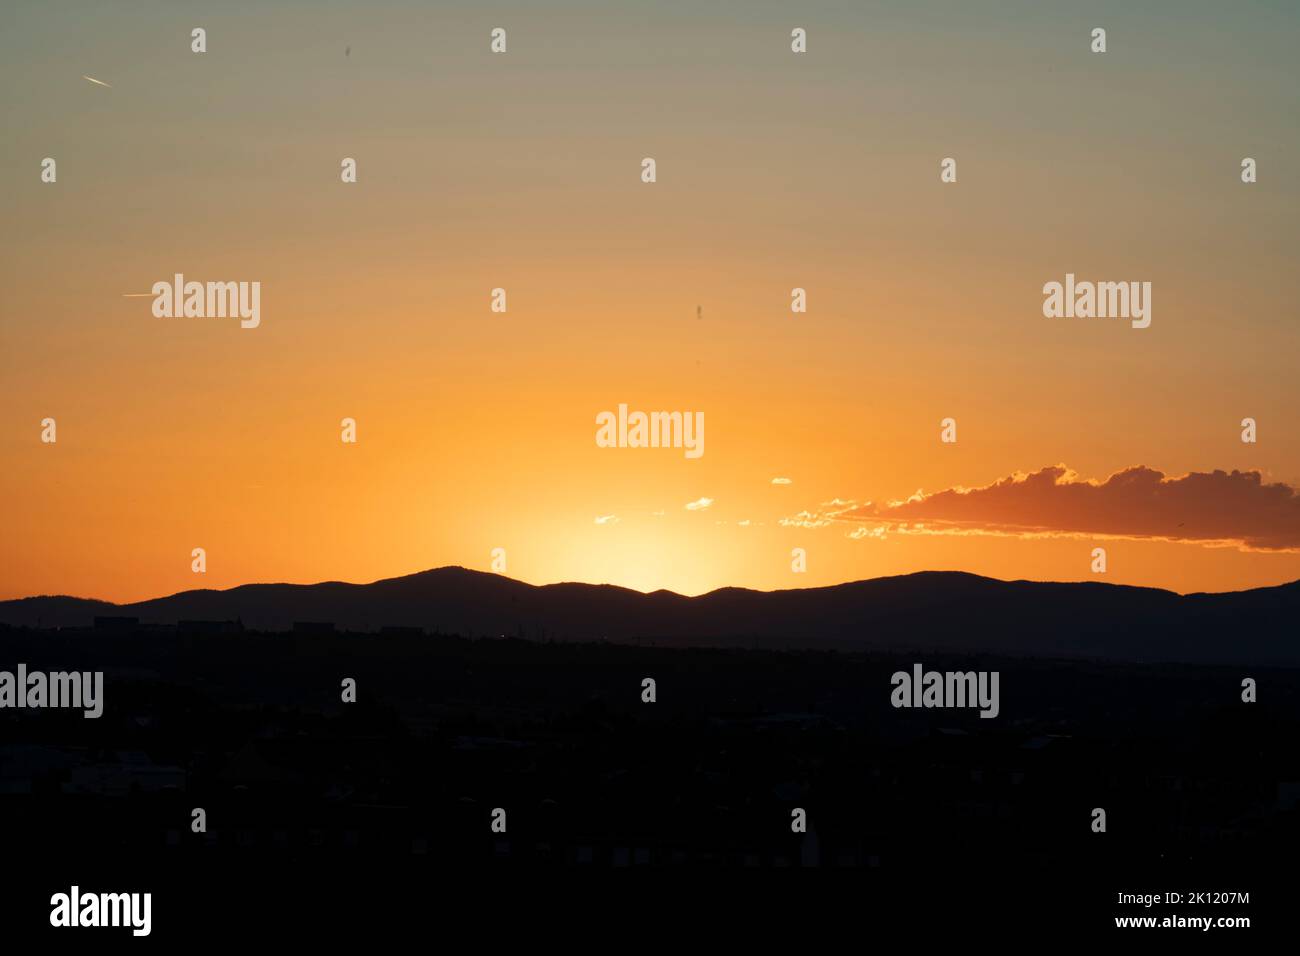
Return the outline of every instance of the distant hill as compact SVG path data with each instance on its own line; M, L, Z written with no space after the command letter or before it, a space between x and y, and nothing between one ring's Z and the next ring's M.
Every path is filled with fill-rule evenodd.
M245 585L228 590L194 590L147 601L121 605L69 597L37 597L0 602L0 623L28 627L85 627L98 615L138 617L142 623L173 624L183 620L240 620L251 630L289 630L295 621L332 622L341 630L369 631L392 625L479 636L519 636L532 639L636 641L660 645L834 648L891 651L933 650L1142 661L1300 664L1300 582L1240 592L1184 595L1161 590L1094 583L1008 582L957 572L925 572L817 588L763 592L729 587L692 598L663 590L648 594L612 586L571 583L535 586L497 575L450 566L362 585L342 583Z

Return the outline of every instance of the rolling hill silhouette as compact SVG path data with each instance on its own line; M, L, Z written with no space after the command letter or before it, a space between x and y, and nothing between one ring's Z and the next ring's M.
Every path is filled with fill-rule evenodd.
M1007 582L959 572L924 572L824 587L764 592L729 587L691 598L663 590L647 594L614 586L573 583L535 586L501 576L451 566L371 583L255 584L224 590L195 590L126 605L69 597L36 597L0 602L0 623L24 627L88 627L96 616L137 616L142 624L173 624L189 620L239 620L250 630L284 631L299 621L330 622L343 631L373 631L385 626L406 626L462 635L564 640L603 640L673 646L736 646L774 648L830 648L890 652L923 650L1144 661L1300 664L1295 625L1300 607L1300 583L1230 593L1181 595L1163 590L1094 583Z

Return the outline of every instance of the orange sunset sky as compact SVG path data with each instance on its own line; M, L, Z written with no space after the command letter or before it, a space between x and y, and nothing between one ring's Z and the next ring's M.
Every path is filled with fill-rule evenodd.
M0 266L0 599L54 592L122 601L258 581L375 580L451 563L488 571L493 548L505 548L508 575L535 583L576 580L697 593L724 586L795 588L926 569L958 569L1004 578L1107 581L1192 591L1240 589L1300 579L1300 392L1296 252L1300 205L1296 8L1285 4L1063 4L483 3L467 14L434 4L378 3L354 11L332 3L56 5L17 0L0 29L5 250ZM1071 272L1084 280L1152 282L1152 322L1044 318L1042 286ZM173 277L262 283L260 328L221 318L154 318L146 292ZM705 451L597 448L595 416L618 408L704 412ZM1108 28L1108 53L1089 52L1091 27ZM808 29L808 53L790 53L790 28ZM508 53L488 51L494 26L508 29ZM207 28L208 53L190 52L192 27ZM1241 183L1241 158L1258 160L1259 182ZM791 314L791 288L807 289L808 312ZM340 182L342 158L357 159L358 183ZM358 443L340 442L342 418L357 419ZM957 159L958 182L940 183L942 158ZM641 158L657 160L657 183L641 183ZM494 287L507 289L508 312L489 311ZM207 549L207 574L190 572L194 547ZM40 181L42 158L57 159L57 183ZM807 550L807 573L791 572L791 548ZM1109 552L1104 576L1089 570L1096 546ZM57 443L41 442L43 418L57 419ZM957 443L939 441L945 417L957 420ZM1242 443L1242 418L1258 422L1258 442Z

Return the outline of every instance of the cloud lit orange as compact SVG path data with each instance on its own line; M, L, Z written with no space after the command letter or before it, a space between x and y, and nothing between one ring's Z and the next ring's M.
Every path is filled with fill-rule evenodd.
M1265 483L1260 472L1195 472L1174 478L1142 465L1126 468L1102 480L1085 480L1063 465L1054 465L1030 474L1015 474L978 489L951 488L930 494L917 493L906 500L805 513L796 517L809 527L825 521L883 520L892 525L923 522L933 531L951 530L995 534L1074 534L1153 539L1221 545L1229 542L1247 550L1300 550L1300 496L1295 488L1281 482Z

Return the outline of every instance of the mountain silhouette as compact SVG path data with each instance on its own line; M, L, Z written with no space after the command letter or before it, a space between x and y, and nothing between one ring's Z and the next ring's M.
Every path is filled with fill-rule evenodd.
M388 626L414 627L445 634L575 641L602 640L672 646L846 649L877 652L934 651L1157 662L1300 664L1295 624L1300 606L1300 582L1238 592L1181 595L1164 590L1097 583L1008 582L960 572L923 572L815 588L769 591L725 588L692 598L663 590L647 594L615 586L572 583L535 586L495 574L446 567L371 583L255 584L224 590L195 590L126 605L56 595L0 602L0 623L18 627L90 627L96 617L136 617L142 625L169 625L198 620L241 621L249 630L286 631L297 622L329 622L341 630L365 632Z

